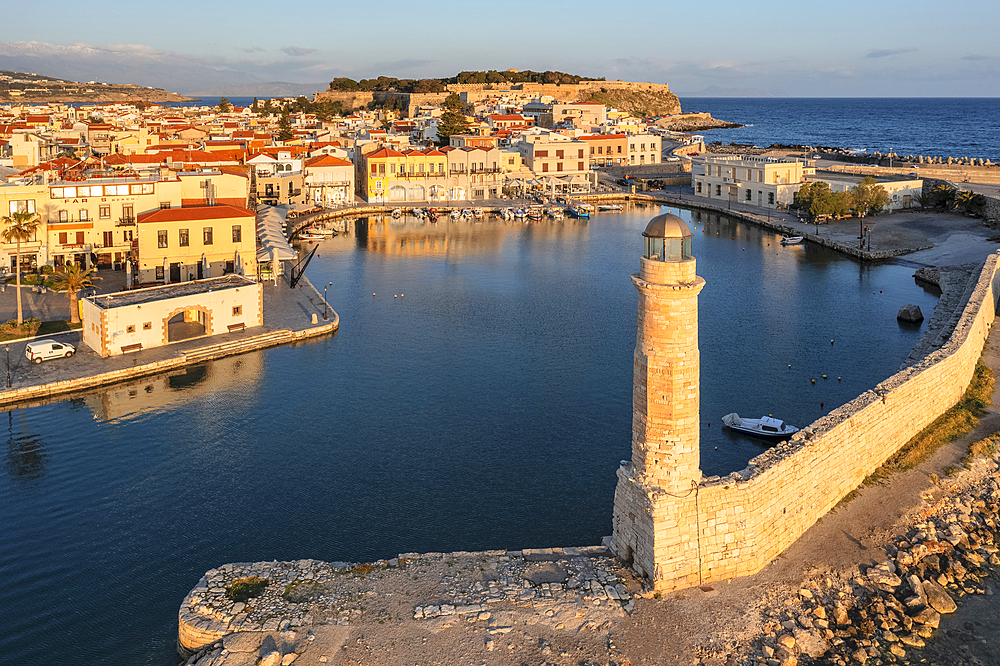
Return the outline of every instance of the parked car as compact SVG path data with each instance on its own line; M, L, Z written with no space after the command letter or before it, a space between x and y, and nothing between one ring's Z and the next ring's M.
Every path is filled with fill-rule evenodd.
M28 360L35 364L41 363L44 360L65 357L71 357L75 353L75 349L71 344L58 342L49 339L33 341L27 344L25 350L25 355Z

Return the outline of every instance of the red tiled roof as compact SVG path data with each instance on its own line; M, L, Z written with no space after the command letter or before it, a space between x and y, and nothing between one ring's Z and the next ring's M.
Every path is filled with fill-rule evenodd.
M315 168L324 167L331 167L354 166L351 162L342 159L331 155L323 155L311 159L306 162L306 166Z
M244 217L255 217L255 213L244 208L226 205L162 209L140 214L137 218L138 223L151 223L208 220Z

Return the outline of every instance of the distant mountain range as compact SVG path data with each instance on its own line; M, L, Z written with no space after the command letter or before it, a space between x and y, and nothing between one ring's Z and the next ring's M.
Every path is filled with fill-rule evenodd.
M675 92L679 98L690 97L785 97L788 96L783 90L764 90L752 88L725 88L718 86L712 85L700 91Z
M187 94L197 97L216 97L220 96L233 97L292 97L305 96L311 99L316 92L326 90L329 83L307 83L303 84L277 81L267 82L220 85L193 90Z

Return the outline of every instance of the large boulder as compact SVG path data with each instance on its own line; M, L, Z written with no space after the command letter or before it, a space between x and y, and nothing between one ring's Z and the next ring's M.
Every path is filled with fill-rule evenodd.
M957 605L945 589L935 582L930 580L922 581L922 585L927 598L929 606L939 613L943 614L952 613L957 609Z

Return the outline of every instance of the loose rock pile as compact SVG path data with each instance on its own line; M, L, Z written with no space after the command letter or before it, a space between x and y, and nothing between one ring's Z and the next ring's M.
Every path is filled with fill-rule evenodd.
M922 648L938 627L942 614L955 612L956 600L968 594L993 594L988 579L990 567L1000 565L998 542L1000 538L1000 473L995 459L975 463L990 466L981 483L958 495L943 499L922 512L923 521L913 526L905 538L893 544L892 558L848 580L823 579L806 581L795 598L786 599L784 610L774 612L767 633L757 642L754 656L743 663L773 666L793 666L810 663L839 664L890 664L921 660L912 650Z

